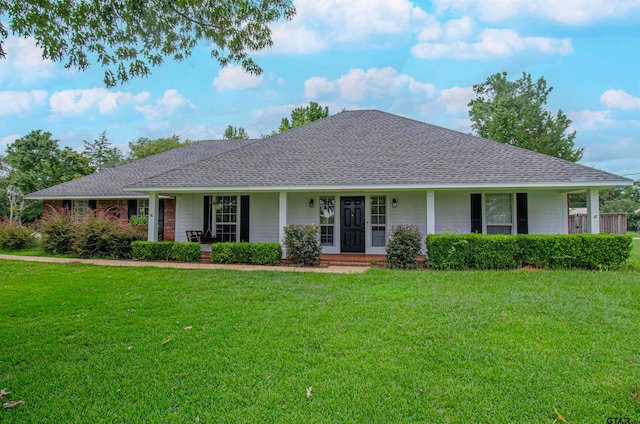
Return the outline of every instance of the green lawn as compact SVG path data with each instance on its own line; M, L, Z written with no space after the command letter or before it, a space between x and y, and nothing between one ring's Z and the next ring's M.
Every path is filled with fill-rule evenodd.
M23 400L25 404L0 411L0 422L276 422L309 423L347 422L368 423L554 423L557 409L570 423L605 423L608 417L629 417L633 423L640 420L640 272L533 271L487 272L401 272L373 269L358 275L117 268L1 261L0 274L0 388L12 392L2 401Z
M633 240L633 245L631 254L628 263L632 265L631 266L636 268L636 269L640 270L640 240Z

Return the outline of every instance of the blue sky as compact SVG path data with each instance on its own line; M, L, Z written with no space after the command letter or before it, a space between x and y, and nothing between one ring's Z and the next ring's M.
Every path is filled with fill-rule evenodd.
M83 140L94 140L105 129L111 142L125 151L127 143L140 137L154 138L176 134L190 140L221 138L227 124L245 128L253 138L271 132L293 108L317 101L335 113L345 109L378 109L465 132L471 132L466 105L473 96L472 86L497 72L507 71L511 80L530 72L535 80L542 75L553 88L548 105L553 112L561 108L570 118L577 133L576 146L586 148L582 164L640 179L640 0L436 0L432 1L384 0L296 0L297 15L292 21L273 24L274 47L254 55L264 72L260 77L248 76L236 65L221 69L204 45L194 51L193 56L182 63L166 62L149 76L112 89L104 89L102 71L97 65L83 73L65 70L61 64L43 61L33 40L10 37L4 44L9 58L0 61L0 149L34 129L49 130L61 145L81 150Z

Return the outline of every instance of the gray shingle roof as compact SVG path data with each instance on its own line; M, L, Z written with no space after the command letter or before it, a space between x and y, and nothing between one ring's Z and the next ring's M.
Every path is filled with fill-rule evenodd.
M463 185L514 185L531 186L548 184L589 185L609 185L624 184L631 180L612 174L534 152L375 110L345 111L332 116L220 155L212 160L206 159L130 184L129 189L254 188L296 187L419 186L430 187Z
M251 143L257 140L215 140L194 143L119 166L32 193L26 197L34 199L76 197L111 197L115 198L130 197L147 197L145 193L127 192L123 191L124 187L131 184L166 172L172 169L188 165L199 161L203 158L214 158L215 156Z
M33 193L29 198L99 197L141 197L145 191L160 190L169 193L183 190L240 189L314 188L392 186L404 187L524 186L611 186L631 183L629 179L545 155L376 110L344 111L343 112L262 140L232 140L204 141L179 148Z

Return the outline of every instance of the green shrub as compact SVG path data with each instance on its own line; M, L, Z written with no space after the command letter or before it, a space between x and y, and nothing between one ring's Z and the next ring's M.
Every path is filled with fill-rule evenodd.
M619 266L625 263L629 258L633 245L633 241L631 236L606 234L608 235L579 234L577 238L581 239L582 251L580 258L580 267L591 269L606 269Z
M10 250L23 250L34 246L35 242L31 229L20 224L6 220L7 221L0 222L0 248Z
M418 227L410 225L393 226L389 235L389 241L386 247L386 260L390 267L396 269L417 269L419 266L417 258L421 253L421 242L422 236Z
M200 261L202 255L200 243L192 242L174 242L172 246L170 259L178 261L191 262L196 262Z
M469 249L467 256L470 269L488 270L491 269L514 269L522 266L521 255L519 246L516 237L509 235L491 235L471 234L473 242L468 244Z
M582 234L566 235L484 235L478 234L448 235L431 235L427 237L428 266L435 269L512 269L526 264L542 268L572 268L603 269L619 266L625 262L629 256L632 246L631 236Z
M75 239L74 248L79 257L84 258L118 258L127 259L132 257L132 241L143 240L146 238L146 233L142 227L133 227L126 222L110 214L103 211L97 210L80 219L74 230Z
M232 262L237 263L251 263L251 259L253 254L253 244L246 242L238 242L236 243L232 243L233 258Z
M172 242L159 242L137 241L132 242L132 259L137 260L145 260L149 261L156 260L170 260L173 244Z
M61 209L57 210L51 206L45 213L40 223L41 239L41 245L46 252L56 254L69 254L74 252L75 224L72 214L66 209Z
M201 247L199 243L183 242L158 242L136 241L132 243L132 259L137 260L158 261L156 260L169 261L199 262L201 256Z
M282 251L279 243L251 243L242 242L238 243L216 243L211 246L211 260L215 263L240 263L260 265L278 265L281 261Z
M576 235L550 236L548 235L519 235L518 238L522 256L522 260L525 265L531 265L540 268L568 268L581 266L582 244L580 237Z
M288 256L292 263L296 265L311 266L318 266L322 249L319 238L319 228L315 225L302 225L290 224L284 227L285 236L283 242Z
M235 256L233 250L233 243L225 242L220 243L216 243L212 244L210 253L212 262L215 263L221 263L226 264L233 263Z
M148 226L148 216L142 216L138 217L137 215L132 215L129 222L133 227L142 227L147 228Z
M280 243L274 243L263 242L254 244L253 253L251 257L251 263L257 265L277 265L281 263L282 253L282 249Z

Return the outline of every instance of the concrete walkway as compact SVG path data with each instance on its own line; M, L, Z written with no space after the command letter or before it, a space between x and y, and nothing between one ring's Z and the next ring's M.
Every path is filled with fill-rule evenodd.
M105 266L130 267L149 267L183 269L207 269L212 270L219 269L249 271L270 271L293 272L332 273L347 274L362 273L370 268L361 266L331 266L320 268L312 268L288 266L269 266L247 265L219 264L195 263L171 262L135 261L131 260L111 260L89 259L24 256L19 256L0 254L0 260L13 260L48 263L74 264L78 263Z

